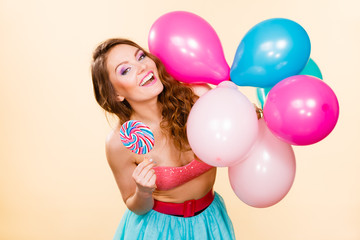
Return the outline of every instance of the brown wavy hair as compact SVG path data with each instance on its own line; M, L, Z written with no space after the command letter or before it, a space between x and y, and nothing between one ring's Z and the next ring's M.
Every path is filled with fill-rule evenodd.
M162 108L162 120L160 124L161 129L169 135L177 149L184 151L190 150L186 132L186 122L191 108L198 97L194 93L188 85L180 83L167 73L163 64L157 57L148 52L131 40L119 38L113 38L105 41L98 45L93 53L93 60L91 66L92 79L95 98L99 105L107 112L116 115L119 119L121 124L129 120L133 112L132 108L126 100L122 101L117 101L115 91L110 81L106 66L107 64L107 56L110 50L117 45L122 44L130 45L140 49L150 58L155 62L158 70L160 80L164 86L164 90L159 94L158 99Z

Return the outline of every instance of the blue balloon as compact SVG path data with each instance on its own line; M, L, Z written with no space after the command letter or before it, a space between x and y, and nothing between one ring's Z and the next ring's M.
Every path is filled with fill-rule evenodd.
M318 66L312 58L310 58L306 66L305 67L298 75L308 75L318 77L319 79L323 79L323 77L319 67Z
M230 77L233 82L240 86L249 86L265 88L272 87L280 81L288 77L298 74L306 65L310 57L311 46L309 37L304 28L297 23L291 20L282 18L274 18L259 23L248 31L238 46L230 72Z

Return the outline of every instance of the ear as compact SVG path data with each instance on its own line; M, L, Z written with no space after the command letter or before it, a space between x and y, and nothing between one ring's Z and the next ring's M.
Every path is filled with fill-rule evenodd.
M116 100L122 102L125 98L126 97L121 96L118 94L117 93Z

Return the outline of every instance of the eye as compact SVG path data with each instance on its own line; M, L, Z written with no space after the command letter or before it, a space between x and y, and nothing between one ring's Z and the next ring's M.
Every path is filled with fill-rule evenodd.
M121 69L120 73L121 75L125 75L132 69L130 67L126 67L128 68Z
M138 61L140 61L146 57L146 54L144 52L140 52L139 54Z

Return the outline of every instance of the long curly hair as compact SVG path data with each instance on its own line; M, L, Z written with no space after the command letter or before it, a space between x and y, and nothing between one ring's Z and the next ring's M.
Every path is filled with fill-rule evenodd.
M198 97L194 93L190 87L177 81L167 73L163 64L157 57L148 52L131 40L119 38L113 38L105 41L98 45L93 53L93 60L91 66L92 79L95 98L99 105L107 112L116 115L119 119L121 124L129 120L133 112L131 105L126 100L122 101L117 101L116 97L115 90L110 81L106 66L107 64L107 56L110 50L117 45L122 44L130 45L140 49L150 58L155 62L158 70L160 80L164 87L163 91L158 95L158 100L162 108L162 120L160 124L161 129L167 133L171 138L176 148L181 151L186 151L190 150L186 132L186 124L189 113L194 103Z

